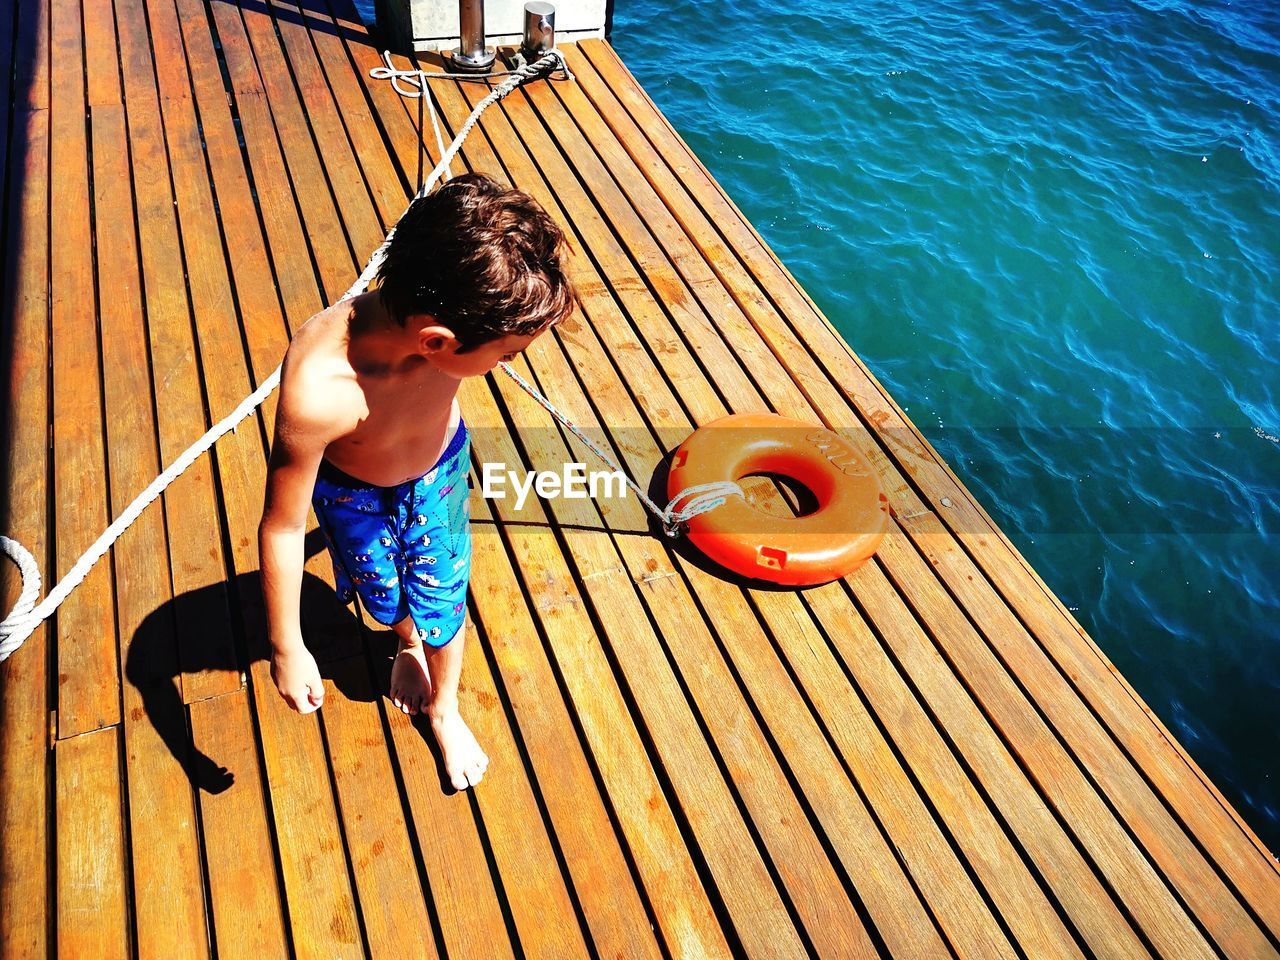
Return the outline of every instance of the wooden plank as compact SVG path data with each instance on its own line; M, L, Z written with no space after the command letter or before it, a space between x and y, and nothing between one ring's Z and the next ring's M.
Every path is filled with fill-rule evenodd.
M605 633L594 638L603 652L605 637L626 671L625 690L634 699L658 751L665 771L679 797L682 809L746 951L777 956L804 955L805 948L788 907L762 859L766 855L755 843L725 781L711 772L719 766L666 664L659 661L660 647L606 534L571 530L564 535L579 582L586 586L579 604L588 598ZM928 933L921 929L918 943L928 943ZM541 596L542 589L529 585L534 597Z
M222 3L212 8L216 39L220 43L233 84L232 99L249 162L254 188L253 199L266 234L266 242L275 271L275 282L290 329L295 329L326 305L317 289L321 284L307 248L299 211L268 106L258 79L257 71L238 10L233 5ZM264 414L266 420L274 420L268 409Z
M219 332L212 346L217 356L223 348L234 357L239 333L250 362L249 376L254 386L267 378L280 363L290 338L274 290L277 281L272 272L274 248L267 245L224 84L203 4L195 0L178 0L179 15L190 60L206 65L192 76L216 205L216 219L227 254L238 310L239 324L228 322L213 329ZM238 402L249 382L237 376L221 377L210 383L210 400L220 415ZM211 302L219 303L226 289L219 272L209 281ZM265 424L274 423L274 396L263 405L260 420ZM205 230L210 224L208 197L200 194ZM237 570L247 569L237 561ZM296 211L292 219L297 230Z
M512 574L518 569L525 584L538 583L539 593L534 602L545 632L560 649L554 656L555 668L543 662L548 653L522 658L520 672L508 677L508 689L532 698L530 708L544 714L557 689L547 672L554 668L562 678L605 788L606 800L613 809L669 950L677 955L724 956L729 948L678 829L664 790L654 778L641 744L631 737L620 738L620 731L633 729L612 679L600 659L598 645L588 641L595 634L577 598L577 588L549 531L539 528L511 527ZM508 442L508 428L493 405L470 380L463 385L463 400L479 459L517 463L520 456ZM578 886L587 902L588 918L594 932L600 925L599 915L590 908L595 897L611 894L613 886L589 888L584 882ZM490 517L487 505L477 499L475 513L483 521ZM549 791L558 778L541 776L544 791ZM546 763L556 753L548 748L535 754ZM518 589L503 595L523 607ZM488 590L478 600L483 614L490 601ZM534 631L521 631L522 645L527 648ZM542 692L525 684L529 679L541 680ZM583 868L570 865L577 877ZM600 935L595 935L596 946L602 948Z
M255 685L263 694L256 699L275 817L294 945L299 955L362 955L361 937L332 798L324 775L325 757L314 721L294 717L278 699L264 663L254 664ZM225 262L221 261L217 227L212 219L212 203L192 115L179 82L187 77L169 70L164 104L179 191L185 196L184 238L190 248L205 244L192 276L193 304L213 322L199 328L208 354L228 357L239 345L239 331L216 323L215 311L230 312ZM246 430L243 440L224 441L218 452L228 496L232 549L239 569L253 569L251 538L264 468L261 436ZM243 201L245 181L236 177L237 152L227 148L229 116L206 114L210 119L210 162L232 210ZM205 370L210 396L222 400L247 392L243 362ZM209 855L215 902L237 902L230 867L217 849ZM246 603L250 650L261 651L260 600L255 598L256 584L241 582L238 592ZM276 939L274 903L258 904L260 920L249 939L238 937L232 942L250 949L255 941ZM178 25L169 9L151 8L152 32L171 46ZM268 317L273 312L258 298L248 308Z
M322 79L308 73L296 89L273 19L265 9L255 4L242 4L241 8L252 51L258 66L300 193L331 191L335 210L340 214L342 228L329 242L343 242L360 268L385 234L369 206L367 190L327 94ZM323 165L316 158L309 128L314 125L316 141L324 145ZM288 22L281 22L282 33L291 35ZM309 231L313 241L325 241ZM337 291L329 301L336 300L342 291Z
M620 843L609 818L608 799L602 797L591 772L586 751L577 734L502 541L482 500L477 499L473 515L473 595L486 642L497 665L505 696L509 700L542 796L561 846L597 952L602 956L658 957L657 940ZM476 418L476 405L468 404L469 424Z
M235 774L222 769L208 754L187 744L186 720L172 680L163 679L137 689L152 727L134 732L133 740L157 753L156 738L165 739L171 757L181 758L191 782L220 799L205 801L203 816L213 918L222 956L281 954L285 938L275 884L262 882L264 877L275 875L269 828L262 815L262 792L253 768L241 775L241 786L228 790ZM154 87L150 78L150 57L144 34L127 37L122 54L130 82L130 112L135 128L134 157L163 163L165 156ZM186 607L190 611L210 610L215 623L223 623L222 644L204 645L204 657L188 658L189 667L218 669L226 686L204 683L201 694L240 686L226 628L225 571L219 559L208 574L217 580L201 586L199 576L187 580ZM198 738L207 745L211 739L220 752L234 748L238 757L257 763L243 697L193 713L192 723ZM143 927L140 910L139 934L141 951L173 955L165 936L182 936L182 926L170 918L168 927ZM152 192L153 229L176 230L167 190ZM200 870L198 853L158 843L153 849L165 849L173 870L190 869ZM181 262L177 262L165 279L176 276L177 284L167 288L173 300L183 300ZM189 212L182 238L196 257L206 251L192 250L196 229ZM220 725L212 733L204 728L203 716L214 711ZM165 889L149 892L157 908L164 904ZM203 944L204 924L202 917L199 937L192 936L185 945ZM147 792L133 801L136 809L146 810ZM236 743L225 731L237 729L247 738ZM142 17L141 9L122 11L123 16ZM189 421L192 431L203 428L202 421ZM256 458L262 462L261 441L256 442ZM197 266L192 272L200 279L207 275ZM193 432L177 441L185 444L195 437ZM244 879L257 866L252 884ZM164 826L164 817L157 817L156 828ZM196 295L201 296L202 286L197 278ZM155 178L139 178L140 182L153 182ZM194 369L189 360L184 372ZM224 481L229 470L223 463Z
M215 134L198 129L194 101L188 96L178 96L174 84L187 82L185 71L168 68L169 86L161 85L160 111L165 133L181 237L188 303L196 322L190 324L195 335L190 361L202 385L205 402L188 408L182 420L182 435L171 451L166 445L166 463L252 390L244 366L241 333L235 321L234 307L210 190L203 140ZM237 690L242 683L224 591L205 589L225 582L227 567L220 536L204 539L174 578L180 612L201 600L201 633L193 637L184 626L181 646L184 697L188 702ZM246 441L238 435L219 445L214 453L227 494L221 498L212 490L214 519L206 529L217 530L226 523L234 545L256 527L257 514L248 522L245 515L252 513L254 485L245 482ZM161 1L148 5L150 33L157 48L182 45L181 39L163 40L180 29L172 4ZM181 516L184 523L194 522L194 517ZM260 452L260 441L248 440Z
M265 467L261 437L250 431L246 443L219 446L219 465L233 465L222 473L234 561L242 574L238 592L244 604L257 714L265 759L294 946L300 956L357 955L363 951L363 931L348 873L343 833L325 772L328 761L315 719L295 716L280 700L269 677L258 587L253 531L260 516ZM276 302L252 255L261 238L231 222L252 223L245 172L229 118L208 82L197 81L210 165L220 199L221 221L229 251L233 241L245 241L232 256L238 301L246 329L283 353L283 326ZM195 229L209 240L207 263L218 263L203 276L204 296L197 298L198 283L192 280L193 302L204 303L206 313L229 296L224 263L213 258L217 234L208 184L192 169L188 207L197 217ZM210 396L229 406L248 390L243 362L204 371ZM233 356L240 343L234 327L210 324L200 333L210 355ZM339 649L315 650L320 660L357 650L353 629L325 629L319 634L337 641ZM252 349L257 370L266 370L272 359L260 342ZM303 608L309 647L316 648L309 611ZM187 42L198 50L204 40L193 32ZM260 153L271 149L270 142L252 147ZM188 142L193 168L196 145Z
M55 753L57 856L57 956L106 960L130 957L130 936L127 897L128 882L124 838L125 824L122 800L118 727L110 727L57 742Z
M1163 834L1158 829L1143 831L1141 824L1151 820L1160 825L1163 817L1163 811L1157 805L1149 804L1144 810L1130 813L1130 824L1137 822L1149 845L1159 851L1172 843L1177 849L1160 858L1163 868L1173 874L1176 879L1182 877L1181 886L1183 893L1199 903L1200 908L1210 915L1214 912L1214 903L1218 902L1218 895L1214 888L1215 879L1211 873L1204 874L1209 884L1203 896L1198 892L1204 881L1197 879L1185 879L1181 865L1189 856L1194 864L1196 856L1195 851L1187 845L1176 828L1170 824L1165 827ZM1252 939L1246 944L1240 944L1238 932L1243 929L1245 939L1253 935L1247 932L1250 925L1243 913L1237 910L1234 914L1228 907L1228 916L1224 917L1218 935L1226 942L1236 942L1237 946L1249 947L1253 944ZM1011 620L1001 621L1001 613L1007 615L1007 611L995 609L993 604L988 604L983 610L975 615L979 622L1011 630L1015 628ZM1083 714L1068 707L1062 711L1063 723L1068 724L1074 723L1079 730L1078 720ZM1110 792L1117 796L1127 796L1126 790L1133 793L1133 783L1131 779L1128 787L1117 781ZM656 157L637 155L639 167L651 172ZM1060 695L1050 694L1041 699L1054 704L1069 704L1075 701ZM1087 746L1082 744L1076 749L1083 755L1088 756L1098 748L1096 741ZM679 200L677 191L669 191L663 195L670 203L673 195ZM707 242L703 234L699 234L699 244L704 246L716 246ZM1022 676L1037 676L1041 671L1029 669ZM567 102L572 98L572 91L562 92L562 98ZM965 589L957 587L957 592L967 592L972 597L974 588ZM677 257L686 270L689 259ZM966 583L974 582L973 574L967 574ZM706 286L699 285L699 294L703 295ZM590 67L583 71L584 76L590 76ZM686 218L685 223L687 227L693 218ZM816 378L809 376L807 382L812 383ZM1137 794L1140 798L1145 791L1139 789ZM1117 771L1116 776L1122 776L1124 771ZM745 302L750 303L749 298L741 297ZM657 178L651 175L651 179L657 182ZM1104 741L1102 746L1104 750L1107 745Z
M150 404L139 400L149 396L151 384L139 260L134 227L135 214L124 109L118 100L107 99L92 108L90 121L95 188L91 200L97 230L94 238L100 282L100 318L105 422L113 520L160 471L155 420ZM160 509L145 510L112 550L118 593L118 614L122 656L127 658L134 635L150 612L172 604L172 591L167 570L169 549ZM133 682L176 675L176 642L171 629L154 631L125 667ZM105 18L99 12L86 18L86 47L114 49L116 41L110 5Z
M554 102L554 96L543 84L519 89L501 107L534 163L555 190L569 220L580 226L582 240L596 255L619 306L632 324L596 324L596 328L620 377L635 394L642 414L658 433L660 450L674 449L688 434L687 424L714 419L729 412L719 380L713 384L687 344L683 342L679 331L695 329L706 321L641 221L625 202L615 209L606 199L617 197L617 188L594 156L574 157L573 166L539 119L533 104ZM622 231L629 251L610 229L611 222ZM756 389L739 378L738 386L756 398ZM595 198L600 198L605 217L598 215ZM674 324L667 315L682 317ZM636 257L633 265L627 253Z
M127 30L119 38L124 79L147 322L161 463L169 464L205 431L207 424L186 284L178 206L169 185L170 162L145 31ZM225 589L226 567L222 556L219 513L210 457L199 458L164 494L171 556L170 571L173 585L183 697L188 702L239 687L240 680L229 623ZM117 13L122 22L144 23L147 12L138 0L117 0ZM192 529L212 532L200 538L189 535ZM164 30L155 31L163 47Z
M391 763L366 658L361 655L330 664L326 671L326 693L323 720L358 896L361 902L370 957L437 956L413 850ZM471 869L470 865L450 864L455 869Z
M444 792L448 787L430 744L433 734L425 721L394 709L385 711L392 736L395 760L404 784L410 808L415 839L426 867L432 911L440 937L439 951L452 958L509 958L517 956L492 871L479 867L489 862L471 799L474 791L470 790L447 797Z
M289 940L280 890L280 870L275 860L268 813L270 798L265 793L247 689L189 705L196 764L207 772L200 778L205 789L200 796L200 821L205 840L205 859L209 872L210 926L220 956L256 960L262 957L287 955Z
M512 526L508 542L525 586L538 585L533 595L538 615L574 704L575 709L645 885L669 950L698 955L727 956L723 933L706 897L715 893L703 894L704 881L696 872L675 819L672 805L652 768L577 589L576 582L550 530ZM786 915L769 942L780 957L795 943ZM755 875L761 868L757 858Z
M971 877L975 866L962 852L950 854L949 841L933 818L945 824L948 814L928 805L911 782L892 749L826 648L825 639L795 594L752 591L752 601L812 703L823 724L889 835L893 837L919 887L961 956L976 950L985 933L983 924L995 924L993 913L1006 925L1017 924L1010 934L1031 955L1071 956L1080 952L1014 851L1007 850L1003 865L1010 873L1004 877L989 870ZM1026 899L1015 901L1008 917L994 903L1001 898L1000 886L1009 891L1019 889ZM953 876L930 868L931 863L945 863L954 856ZM842 630L853 617L847 609L839 624ZM962 870L969 882L959 880Z
M187 100L192 97L188 82L186 54L180 30L170 28L155 30L154 23L166 24L172 17L172 0L146 0L144 19L133 19L133 15L126 15L117 4L117 15L119 22L133 24L152 23L150 43L153 53L155 69L155 81L161 100ZM137 8L133 8L133 13L140 12Z
M139 958L206 957L210 955L205 910L204 887L194 794L197 785L212 790L210 782L188 758L187 720L176 684L171 680L155 680L124 687L124 721L132 875L132 900Z
M251 90L236 93L236 104L273 256L281 233L296 233L300 219L305 236L311 239L314 266L308 276L301 263L277 265L277 274L290 323L295 328L317 310L341 297L354 277L354 257L323 174L295 98L286 87L279 102ZM239 13L228 4L217 4L214 13L222 49L232 76L258 73L253 49ZM312 299L310 288L318 278L324 292L317 306L306 310ZM346 282L334 287L328 278L342 276ZM289 287L287 277L297 276L297 286ZM287 253L293 247L284 245L279 248Z
M590 954L569 888L569 880L561 871L548 826L539 808L495 684L480 635L470 614L465 635L463 678L459 687L459 707L490 759L490 765L475 795L504 888L509 891L508 902L522 948L529 956L585 957Z
M1031 642L1018 620L993 594L982 595L988 588L984 581L974 578L972 591L956 592L964 604L967 620L977 619L992 651L1032 698L1090 778L1080 789L1088 791L1089 801L1101 803L1101 798L1133 835L1176 898L1214 940L1228 952L1253 956L1278 956L1276 948L1175 819L1110 738L1102 735L1096 720L1074 697L1070 684L1046 662L1043 650ZM930 549L929 559L960 549L953 542ZM948 586L953 585L955 574L938 565ZM1144 909L1149 905L1144 897L1134 893ZM989 650L980 647L979 655L985 658ZM918 558L917 570L924 566L924 558ZM992 670L998 669L994 661L988 661Z
M772 649L776 647L850 766L854 776L882 818L910 817L920 800L912 797L892 756L886 756L886 737L871 724L860 701L865 696L875 708L886 695L880 687L896 688L897 700L881 716L881 727L896 738L904 758L984 890L1028 956L1069 956L1078 953L1071 937L983 802L882 654L883 667L874 689L864 682L841 694L842 683L823 638L796 608L794 596L753 591L749 600L734 586L700 569L698 564L681 558L680 566L777 740L821 813L823 798L818 786L828 780L813 768L815 754L825 753L822 734L802 708L779 694L791 685ZM822 626L833 640L858 630L862 623L847 601L834 605L832 620ZM922 764L910 764L916 752L903 743L935 742L934 762L952 761L942 776ZM762 613L769 631L765 633L757 617ZM1123 939L1111 948L1120 957ZM926 876L920 883L928 891L931 882ZM838 822L838 805L830 816Z
M752 712L768 706L740 691L691 593L677 577L667 552L649 536L621 535L616 542L651 615L667 656L676 662L684 683L690 687L703 725L709 729L758 830L765 841L819 956L874 956L878 953L843 884L858 889L860 867L874 857L873 844L863 841L876 833L866 806L823 744L821 733L810 721L797 727L813 748L808 757L779 748L776 757ZM990 941L978 944L972 956L1013 956L999 930L992 923ZM816 808L818 824L811 824L784 770L800 785L808 802ZM820 828L845 868L838 875L819 841ZM784 676L778 686L767 693L766 702L796 695Z
M219 957L231 960L259 960L287 955L290 935L286 929L280 889L280 871L275 858L267 810L270 800L265 793L248 690L193 703L189 706L195 762L208 770L206 784L224 768L231 784L206 786L200 798L200 815L208 873L212 932ZM323 774L319 771L311 771L311 777Z
M893 636L903 636L911 655L901 658L913 671L905 678L861 616L849 610L849 595L836 586L806 592L805 597L860 689L949 826L964 854L1029 955L1055 955L1061 951L1051 940L1059 935L1060 926L1041 916L1047 902L1037 895L1027 869L1014 860L1020 848L1041 877L1048 893L1094 952L1115 956L1143 957L1148 952L1085 860L972 704L938 714L939 729L908 684L913 678L926 695L931 688L914 675L917 670L929 671L934 683L950 685L949 694L957 708L964 703L964 694L939 653L925 645L926 638L884 582L877 566L867 566L853 580L900 610L892 625ZM953 755L947 741L962 744L961 757ZM973 773L967 773L961 760L967 760ZM805 663L798 654L791 662Z
M122 88L117 53L116 34L112 3L82 3L82 12L85 41L84 47L86 86L90 111L101 105L118 105L122 103Z
M329 779L328 763L315 715L301 716L292 711L276 693L265 661L257 660L251 666L254 699L287 901L288 918L296 955L301 958L360 958L364 956L363 938L350 881L341 828Z
M176 689L171 588L164 563L168 555L162 513L151 509L138 518L112 550L118 591L117 615L128 681L123 692L136 925L140 955L161 957L204 956L208 954L202 877L191 783L186 772L186 721ZM150 389L140 289L139 262L134 244L133 217L124 111L120 104L101 105L93 109L92 122L96 223L115 227L99 230L96 245L100 275L111 280L102 302L102 344L113 518L159 471L155 426L149 405L137 403ZM172 694L157 696L156 684Z
M587 63L571 48L574 66L583 68L584 80L572 84L558 83L530 89L529 97L564 152L574 158L574 168L591 170L592 182L618 202L606 205L607 216L658 292L691 348L702 359L706 374L726 395L734 410L774 409L789 416L805 416L808 412L803 385L793 382L746 316L761 305L748 299L740 304L706 263L705 236L689 235L652 188L640 170L652 158L631 156L622 142L604 120L620 110L602 110L585 96L586 85L595 77ZM847 427L856 421L850 417L834 426Z
M14 55L14 113L47 109L49 105L50 74L49 69L50 47L50 0L38 0L28 4L15 4L19 9Z
M0 85L0 129L6 130L6 140L0 152L0 205L7 201L8 194L6 187L10 164L10 149L16 147L18 154L14 159L20 175L24 166L20 152L25 144L22 128L18 129L13 136L9 135L9 120L15 109L14 101L23 95L13 89L13 82L17 11L15 4L0 4L0 77L4 78ZM8 262L8 221L6 217L0 224L0 264Z
M15 113L8 212L3 310L0 314L0 337L12 347L7 356L3 415L5 454L0 470L0 530L27 546L43 570L48 571L51 548L47 512L49 411L48 404L48 111L20 109ZM18 956L45 956L50 952L48 919L54 893L49 889L52 815L49 784L50 705L48 690L50 628L42 624L16 653L0 665L0 888L0 937ZM22 590L14 565L0 560L0 607L6 616ZM23 10L35 14L36 5Z
M634 115L658 118L648 129L672 168L680 170L719 228L736 233L734 249L806 337L817 345L816 355L834 372L871 422L880 425L887 442L910 468L948 525L944 529L931 510L924 515L925 531L948 529L954 532L1022 619L1104 721L1159 792L1231 879L1234 887L1264 919L1275 940L1280 899L1270 894L1279 868L1236 813L1075 622L961 484L838 335L670 127L607 46L591 42L581 45L614 86L634 101ZM1197 800L1201 786L1210 791L1211 802Z
M1209 956L1213 950L1166 885L1161 873L1148 861L1106 807L1104 801L1029 702L1021 694L970 625L938 585L933 574L895 531L886 537L879 554L894 565L891 575L905 577L898 585L944 645L945 653L1014 753L1022 761L1050 804L1058 811L1150 941L1169 956ZM879 598L864 599L870 608Z
M320 143L330 145L329 136L350 143L351 160L373 202L378 234L367 237L372 246L366 250L357 242L357 252L367 256L401 215L407 205L405 188L409 182L396 172L380 130L342 49L342 41L327 14L287 0L272 0L278 26L305 103L318 108L307 112ZM326 150L326 162L337 184L338 172L333 169L335 156ZM354 198L360 197L353 182L351 188ZM364 234L353 232L353 239Z
M347 73L354 73L363 89L374 119L382 126L404 185L414 194L436 162L436 146L423 100L410 100L399 95L387 81L369 77L371 69L385 65L379 51L375 48L350 0L336 0L332 4L333 37L340 38L348 60ZM331 40L327 27L312 31L319 54L330 77L337 78L342 72L339 44ZM415 62L401 55L393 54L390 62L398 69L417 69ZM461 172L462 164L455 162L451 173Z
M481 784L459 794L439 777L428 802L437 813L465 823L460 834L471 848L470 871L484 873L490 861L499 888L496 893L522 951L531 956L586 956L587 950L567 888L500 702L474 622L468 619L462 639L464 663L459 690L459 708L492 761ZM475 921L447 917L448 910L441 906L441 920L451 956L454 944ZM423 847L433 888L447 869L456 869L461 860L431 857ZM424 718L410 723L433 753L438 755L434 734ZM451 893L464 887L447 878L443 884ZM471 840L472 826L464 822L474 813L477 838ZM421 783L416 802L429 799L423 796ZM484 846L486 854L480 857L476 844ZM484 891L484 880L473 881ZM437 762L437 773L444 768Z
M54 483L57 506L54 567L50 581L58 581L107 525L107 498L99 349L95 316L95 286L91 228L80 8L74 0L56 0L50 13L53 59L52 81L59 93L50 110L51 190L51 271L53 406ZM120 721L120 690L110 565L98 564L58 611L56 622L58 673L58 736L69 737Z

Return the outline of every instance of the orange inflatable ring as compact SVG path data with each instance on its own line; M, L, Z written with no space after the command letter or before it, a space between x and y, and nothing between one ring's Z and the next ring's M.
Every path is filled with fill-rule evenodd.
M674 453L667 485L669 498L694 485L741 478L750 474L769 473L794 479L812 492L819 504L815 511L798 517L778 517L761 512L739 497L729 497L724 504L687 520L687 538L712 560L740 575L790 586L803 586L830 582L852 573L876 551L887 527L888 503L869 462L837 434L805 422L763 412L726 416L698 428Z

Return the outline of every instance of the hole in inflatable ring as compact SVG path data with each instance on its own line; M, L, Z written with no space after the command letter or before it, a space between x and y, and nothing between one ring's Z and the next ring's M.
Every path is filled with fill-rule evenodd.
M814 492L794 478L781 474L769 472L752 472L741 477L737 481L747 495L747 502L754 508L770 516L789 518L803 517L816 512L820 505Z

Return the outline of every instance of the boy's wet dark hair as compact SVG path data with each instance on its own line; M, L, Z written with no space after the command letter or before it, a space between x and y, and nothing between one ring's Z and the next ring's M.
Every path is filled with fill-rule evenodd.
M560 255L567 243L562 231L534 199L520 190L507 188L484 174L465 174L443 183L426 196L415 201L399 222L378 275L381 300L390 315L403 325L409 316L429 313L454 332L460 343L460 353L507 334L530 335L568 316L573 307L573 289L561 266Z

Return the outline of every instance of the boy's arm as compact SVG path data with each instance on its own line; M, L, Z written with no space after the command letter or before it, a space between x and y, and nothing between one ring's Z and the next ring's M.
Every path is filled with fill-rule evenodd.
M305 537L309 508L319 464L329 442L340 432L333 421L314 402L308 403L307 390L300 384L290 382L286 371L282 376L282 386L267 477L264 512L259 529L260 566L272 656L272 675L282 696L291 707L305 713L320 707L324 690L315 661L303 643L299 610L305 553Z

